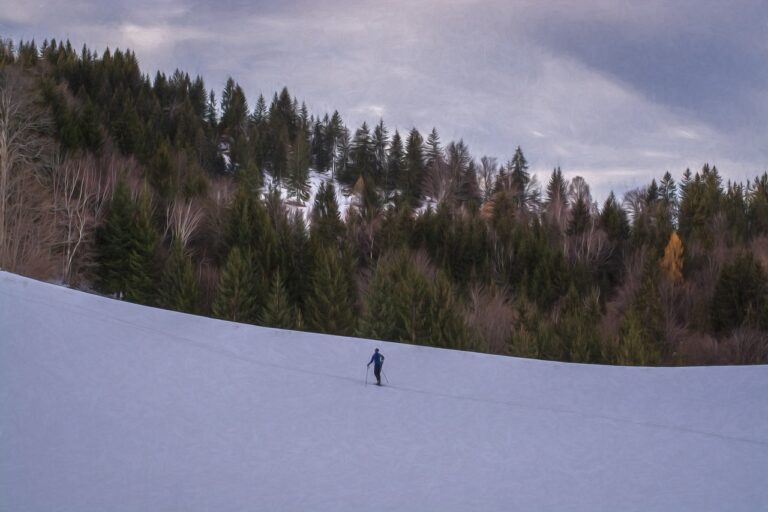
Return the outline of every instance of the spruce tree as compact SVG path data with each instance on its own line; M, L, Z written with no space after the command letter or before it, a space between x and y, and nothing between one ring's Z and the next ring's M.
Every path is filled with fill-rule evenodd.
M338 245L344 235L345 227L341 219L334 184L330 182L322 182L315 197L315 199L311 214L311 218L310 233L312 238L321 244L326 245Z
M152 212L148 190L144 190L131 227L132 239L131 247L127 256L128 271L125 287L125 299L134 302L149 305L154 304L157 291L156 287L159 278L157 263L157 248L159 244L159 237L152 223Z
M190 313L198 313L201 300L201 293L199 284L193 268L192 260L179 239L174 238L160 284L159 303L160 307L176 311Z
M713 327L719 334L740 326L747 326L755 328L768 329L768 274L755 258L753 252L745 251L738 255L734 261L724 266L718 278L711 306L711 316Z
M418 202L421 196L421 184L424 178L425 169L424 165L423 146L423 140L420 134L414 127L409 133L406 145L405 163L405 167L400 176L399 186L401 193L410 204L415 206Z
M295 142L291 147L289 156L288 175L288 185L290 196L298 202L302 203L308 199L310 187L309 175L310 149L306 134L303 128L299 128Z
M443 151L440 142L440 137L435 127L434 126L428 137L426 142L425 161L425 168L428 170L443 159Z
M629 235L629 223L626 211L619 204L612 190L603 206L600 216L600 226L606 233L611 241L622 241L628 239Z
M398 131L396 130L391 141L389 153L387 160L387 168L383 183L384 190L389 193L396 187L405 168L405 156L402 139Z
M521 194L526 188L530 180L530 175L528 171L528 164L526 159L524 156L520 146L517 146L512 160L507 167L510 173L510 179L513 190Z
M98 269L97 287L101 292L120 296L125 294L129 273L128 258L133 247L134 221L136 208L131 198L128 186L123 179L119 179L116 185L111 199L103 226L98 229L96 238Z
M388 164L387 160L389 143L388 132L384 124L383 118L375 128L372 139L373 152L374 156L374 174L377 184L383 187L387 185L385 177L388 169Z
M357 181L360 176L366 181L374 175L376 165L374 148L369 129L365 121L356 132L352 142L350 155L351 163L346 174L339 173L339 180L349 185Z
M309 329L318 332L342 335L350 335L354 332L355 318L353 284L351 280L351 270L347 264L344 257L340 256L336 248L331 247L326 249L321 249L315 261L315 269L312 275L311 283L312 287L305 305L305 318Z
M587 205L585 201L582 197L578 197L573 207L571 214L571 218L568 223L567 234L572 236L583 234L589 226L591 216Z
M213 317L239 322L251 323L256 321L259 304L259 290L256 284L256 278L250 256L248 252L244 254L237 245L231 249L219 279L217 294L212 307Z
M361 334L366 337L391 340L442 347L457 348L466 348L470 343L469 336L464 319L459 310L455 295L449 280L439 272L434 275L430 275L417 267L407 252L397 252L379 260L366 297L366 314L360 327Z
M273 278L270 284L270 290L265 305L259 318L259 324L270 327L286 329L300 329L304 326L300 313L291 303L279 270L274 273Z

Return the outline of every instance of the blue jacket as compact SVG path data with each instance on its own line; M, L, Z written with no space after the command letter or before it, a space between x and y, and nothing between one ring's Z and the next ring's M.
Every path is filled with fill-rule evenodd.
M380 352L375 352L372 357L369 363L368 364L374 363L375 367L380 367L383 365L384 357Z

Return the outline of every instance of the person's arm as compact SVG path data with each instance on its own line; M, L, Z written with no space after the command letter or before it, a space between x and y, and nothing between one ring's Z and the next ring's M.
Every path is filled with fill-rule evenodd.
M374 362L374 360L375 354L371 359L367 365L368 366Z

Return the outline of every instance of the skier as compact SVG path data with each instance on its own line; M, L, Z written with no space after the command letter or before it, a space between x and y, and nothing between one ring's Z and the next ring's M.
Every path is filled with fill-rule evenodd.
M384 356L380 353L377 347L370 361L367 366L369 367L373 362L374 366L374 374L377 380L377 385L381 386L381 372L384 360Z

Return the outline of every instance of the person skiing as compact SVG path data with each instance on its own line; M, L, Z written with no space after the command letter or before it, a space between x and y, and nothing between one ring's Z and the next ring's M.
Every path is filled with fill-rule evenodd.
M385 357L380 353L377 347L372 357L367 366L369 367L373 362L374 366L374 374L377 380L377 385L381 386L381 372L383 364Z

